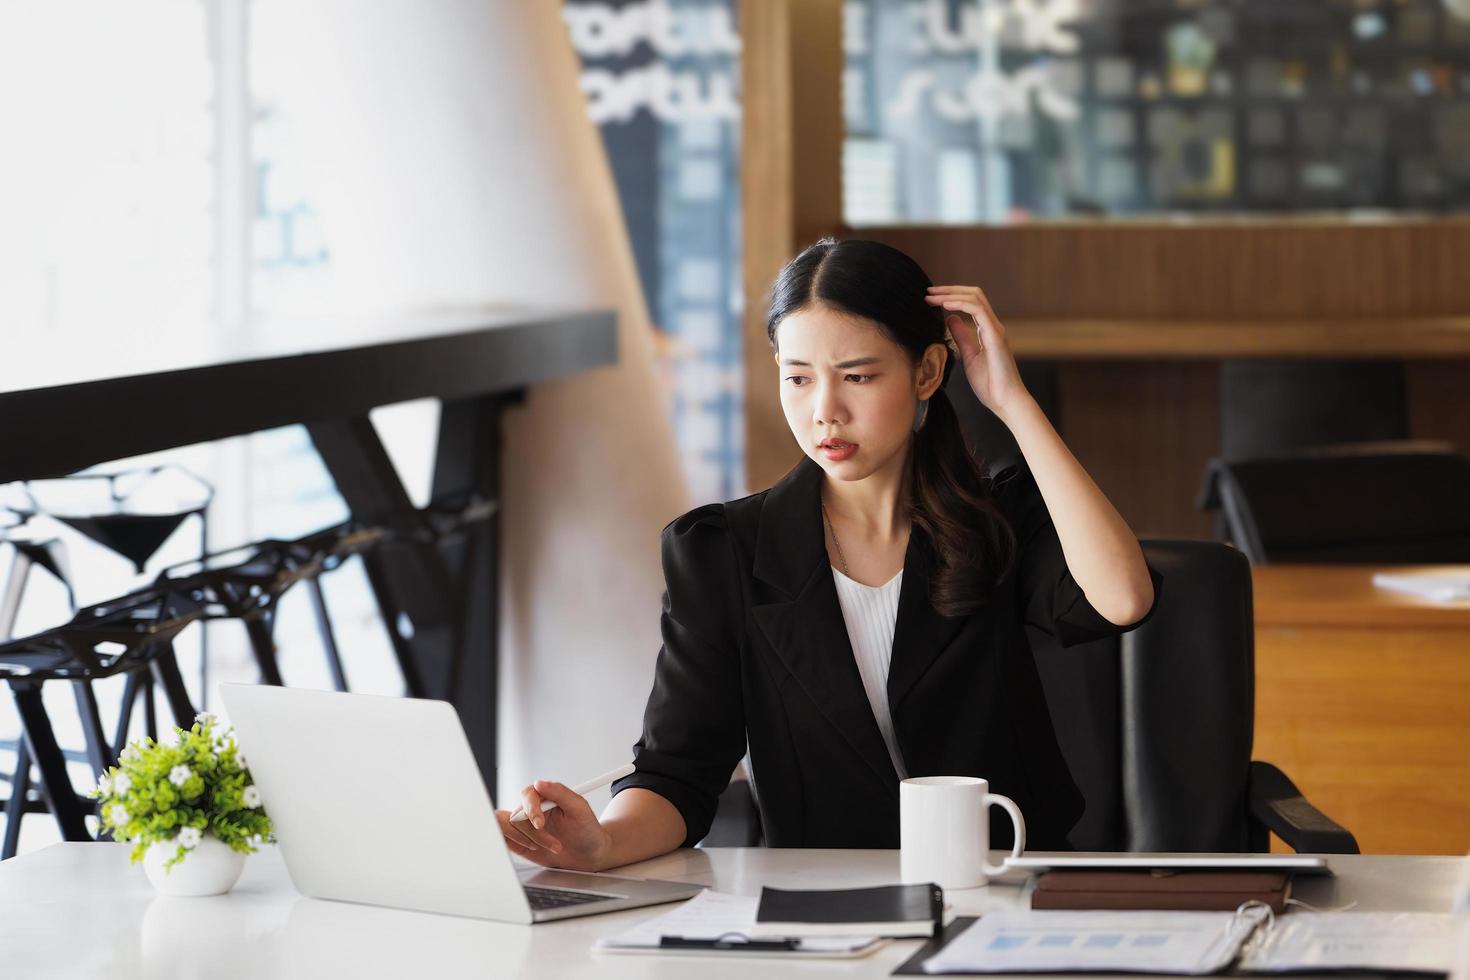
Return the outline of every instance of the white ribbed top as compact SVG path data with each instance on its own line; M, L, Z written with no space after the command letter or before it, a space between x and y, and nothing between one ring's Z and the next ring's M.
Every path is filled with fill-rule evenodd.
M833 574L839 602L855 658L872 711L900 780L907 777L894 732L886 687L890 663L903 570L882 586L868 586L855 581L834 567Z

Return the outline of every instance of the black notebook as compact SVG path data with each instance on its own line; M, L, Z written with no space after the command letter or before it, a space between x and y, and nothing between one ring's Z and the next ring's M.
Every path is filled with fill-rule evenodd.
M937 884L927 883L838 890L790 890L762 888L752 937L793 936L869 936L903 938L934 936L943 915L943 891Z

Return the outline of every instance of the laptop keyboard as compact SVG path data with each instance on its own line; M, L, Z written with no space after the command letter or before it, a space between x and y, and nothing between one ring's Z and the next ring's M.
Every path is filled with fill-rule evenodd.
M618 896L535 886L525 886L524 890L533 911L541 911L617 898Z

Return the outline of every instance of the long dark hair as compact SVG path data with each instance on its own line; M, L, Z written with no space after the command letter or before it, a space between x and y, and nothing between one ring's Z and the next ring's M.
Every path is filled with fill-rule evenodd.
M912 521L933 541L938 564L930 586L930 602L937 611L946 616L966 615L985 603L1014 560L1015 534L992 501L981 465L964 442L957 415L944 389L956 362L953 349L946 359L942 383L930 400L924 425L914 437L910 460ZM783 268L773 287L767 322L768 339L775 351L777 327L786 316L817 304L872 321L917 363L930 345L946 343L944 312L924 302L931 280L911 257L892 247L875 241L823 239L803 250Z

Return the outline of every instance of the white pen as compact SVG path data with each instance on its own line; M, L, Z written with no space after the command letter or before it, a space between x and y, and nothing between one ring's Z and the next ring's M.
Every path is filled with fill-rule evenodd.
M570 788L578 795L584 795L608 785L617 780L634 772L636 767L632 764L625 764ZM527 820L528 816L524 811L523 807L519 807L510 817L510 821L520 821ZM547 800L543 800L540 806L542 814L557 807L557 803Z

